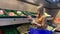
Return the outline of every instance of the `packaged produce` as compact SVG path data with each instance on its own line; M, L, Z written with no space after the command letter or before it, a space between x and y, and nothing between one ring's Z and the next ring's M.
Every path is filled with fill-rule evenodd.
M17 10L5 10L7 16L17 16L16 11Z
M0 10L0 16L5 16L5 14L4 10Z
M23 13L21 12L23 11L17 11L18 16L27 16Z

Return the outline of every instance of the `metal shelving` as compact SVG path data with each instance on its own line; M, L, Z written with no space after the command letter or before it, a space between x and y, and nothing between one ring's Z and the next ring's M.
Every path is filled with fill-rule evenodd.
M25 23L29 23L30 21L29 22L27 18L0 18L0 26L10 25L19 24Z

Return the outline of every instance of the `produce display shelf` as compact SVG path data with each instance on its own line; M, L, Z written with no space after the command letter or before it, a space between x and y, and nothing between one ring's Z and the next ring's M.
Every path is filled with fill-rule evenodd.
M0 29L3 25L3 27L7 26L11 26L14 27L11 25L15 25L20 26L22 24L32 24L29 22L25 22L27 23L20 23L12 24L0 25Z
M28 18L25 16L3 16L1 17L0 18Z
M25 17L23 18L7 18L3 17L5 18L0 18L0 26L6 26L10 25L19 24L30 23L32 21L27 20L29 19ZM35 18L34 17L34 19L35 19Z
M0 16L0 18L27 18L27 16ZM34 18L36 18L36 16L31 17Z

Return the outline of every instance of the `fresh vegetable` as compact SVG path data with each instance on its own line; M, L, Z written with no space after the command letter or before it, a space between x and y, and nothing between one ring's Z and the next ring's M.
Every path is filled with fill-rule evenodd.
M21 11L17 11L17 13L20 17L23 13Z
M9 12L9 16L15 16L14 12Z
M2 14L3 16L4 12L3 10L2 10L0 10L0 14Z
M2 10L0 10L0 16L4 16L5 14L6 13Z

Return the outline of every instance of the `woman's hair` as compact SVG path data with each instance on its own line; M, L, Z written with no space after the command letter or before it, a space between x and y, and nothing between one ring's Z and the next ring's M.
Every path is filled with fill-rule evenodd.
M44 12L46 12L46 8L42 7L38 9L38 18L40 18L43 14L44 16Z
M42 27L46 24L44 23L45 21L45 17L43 13L44 9L45 8L41 7L38 9L38 17L37 15L36 22L42 25L40 26Z

